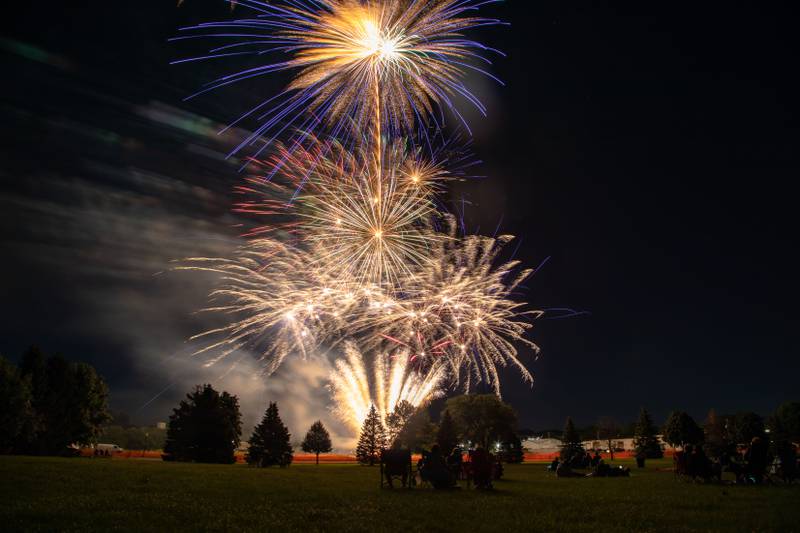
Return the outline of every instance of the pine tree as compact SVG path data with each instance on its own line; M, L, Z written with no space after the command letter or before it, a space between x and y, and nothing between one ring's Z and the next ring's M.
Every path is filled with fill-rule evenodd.
M640 411L640 416L635 428L634 444L637 454L642 453L648 458L659 458L663 457L663 451L656 435L656 429L648 412L643 406Z
M293 450L290 441L290 434L287 427L283 423L279 415L278 408L276 402L270 402L262 420L255 428L248 442L249 446L246 458L248 464L261 467L265 467L277 465L286 466L291 463Z
M458 446L459 442L456 426L449 410L445 410L441 418L436 438L436 442L443 454L449 454L454 448Z
M320 420L317 420L309 429L301 445L301 449L307 453L316 453L316 464L319 465L319 457L320 453L327 453L332 451L332 446L329 433Z
M385 446L385 431L377 411L374 405L372 405L362 427L356 450L356 457L359 463L373 466L378 459L380 452Z
M237 398L224 391L220 394L209 384L199 386L182 401L170 417L162 459L169 461L180 461L208 463L225 463L230 464L235 462L235 450L240 443L241 427L241 417Z
M585 450L581 442L580 437L575 427L571 417L567 417L562 437L562 444L560 448L560 457L562 462L569 463L575 458L579 457L585 453Z

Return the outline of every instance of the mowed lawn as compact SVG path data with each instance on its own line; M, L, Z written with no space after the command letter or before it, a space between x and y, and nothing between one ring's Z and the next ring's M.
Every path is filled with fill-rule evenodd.
M506 531L690 531L800 531L800 486L734 486L704 485L675 481L671 472L656 470L670 466L670 461L651 462L645 470L634 470L631 478L579 479L558 479L546 472L543 464L507 466L505 479L497 483L494 492L481 492L466 489L443 492L430 489L388 490L379 489L378 468L353 465L295 465L287 469L255 469L240 465L204 465L165 463L157 461L12 457L0 457L0 531L65 530L195 531L199 530L322 531Z

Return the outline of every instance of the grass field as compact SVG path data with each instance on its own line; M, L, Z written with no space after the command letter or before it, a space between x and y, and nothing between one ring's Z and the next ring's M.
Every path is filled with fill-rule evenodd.
M556 479L540 464L510 465L494 491L457 490L441 492L430 489L379 490L378 469L353 465L296 465L286 469L254 469L241 465L202 465L165 463L157 461L0 457L0 531L39 530L84 530L183 531L187 530L334 531L338 532L395 530L412 531L593 531L800 531L800 487L700 485L676 481L671 472L657 471L656 467L667 467L671 461L650 462L646 470L634 470L630 478L579 479Z

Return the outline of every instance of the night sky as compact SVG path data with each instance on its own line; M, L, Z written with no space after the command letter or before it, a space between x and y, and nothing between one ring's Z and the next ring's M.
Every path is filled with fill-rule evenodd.
M486 11L512 23L475 35L507 53L491 69L507 86L477 78L468 80L488 108L488 119L468 111L480 178L457 186L452 196L465 199L468 228L492 234L496 227L523 238L516 257L533 266L551 258L526 286L528 300L537 308L568 307L590 313L569 319L538 321L532 337L543 350L538 361L524 355L537 379L531 389L511 370L504 375L503 395L519 412L522 427L560 427L567 414L588 425L604 414L628 422L646 405L660 423L671 409L684 409L702 420L707 410L771 412L783 400L798 399L797 220L798 133L796 28L789 15L757 6L638 5L636 10L516 0ZM75 7L22 3L0 43L4 75L0 116L5 131L0 172L0 353L15 360L29 344L94 364L110 384L112 406L145 423L163 419L192 384L210 380L242 397L247 416L255 417L269 398L289 403L309 392L319 396L324 376L295 360L267 384L254 376L255 365L204 370L185 339L215 323L212 317L192 313L205 304L212 279L169 271L175 258L229 253L238 242L232 188L238 182L237 163L223 157L244 132L215 135L227 122L282 87L286 78L265 78L188 102L182 99L231 66L219 63L167 64L192 50L166 42L182 24L231 17L227 4L208 0L188 0L180 7L164 2L87 2ZM299 422L325 408L321 395L290 413Z

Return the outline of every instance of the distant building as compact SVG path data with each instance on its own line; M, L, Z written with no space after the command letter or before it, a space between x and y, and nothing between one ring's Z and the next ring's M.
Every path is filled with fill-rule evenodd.
M537 437L529 438L522 441L523 449L530 453L543 454L558 452L562 443L560 439Z
M612 446L614 447L614 451L634 451L635 449L634 438L630 437L618 438L611 439ZM598 439L593 439L581 442L586 450L608 451L608 440ZM667 446L663 440L662 435L656 435L663 449Z
M157 422L156 427L158 429L167 429L167 423L165 422Z

